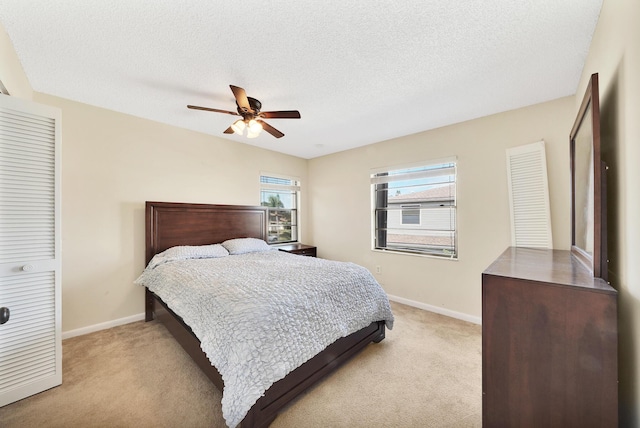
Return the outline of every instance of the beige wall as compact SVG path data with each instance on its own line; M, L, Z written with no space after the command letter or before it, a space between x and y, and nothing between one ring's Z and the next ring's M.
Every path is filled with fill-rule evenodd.
M576 95L574 111L577 111L587 80L592 73L599 73L603 155L609 166L607 189L608 193L610 281L619 292L619 367L620 427L640 427L640 192L640 24L640 2L636 0L605 0Z
M8 91L10 95L25 99L32 99L33 95L33 90L25 74L21 64L13 48L12 42L1 24L0 27L0 80Z
M569 159L568 136L573 120L574 97L567 97L558 100L379 143L315 159L309 160L309 176L311 180L310 204L311 236L320 256L334 259L355 261L375 272L375 267L380 265L381 273L375 275L389 294L419 303L479 319L481 315L481 272L511 243L506 167L506 149L544 139L546 144L554 243L555 248L568 249L570 242ZM442 158L456 156L458 160L458 222L459 260L455 261L426 257L380 253L371 250L371 200L369 178L371 168L399 165Z
M259 173L266 171L301 177L304 192L307 181L306 160L301 159L107 110L41 94L35 92L34 101L62 108L62 208L63 332L143 313L143 288L132 283L144 267L144 200L187 202L259 205Z

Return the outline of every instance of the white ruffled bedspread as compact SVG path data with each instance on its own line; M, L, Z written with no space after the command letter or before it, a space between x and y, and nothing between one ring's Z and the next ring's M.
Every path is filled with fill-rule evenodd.
M201 342L201 347L223 378L224 384L222 411L228 426L235 427L241 422L249 410L271 385L314 356L336 340L368 326L371 322L384 320L390 330L393 326L393 317L387 296L368 270L355 264L300 256L274 250L215 258L174 260L148 267L135 282L147 287L157 295L190 326Z

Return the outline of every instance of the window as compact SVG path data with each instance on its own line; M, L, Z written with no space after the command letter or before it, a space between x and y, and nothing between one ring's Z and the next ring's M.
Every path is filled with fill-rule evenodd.
M407 253L425 254L449 258L457 258L456 209L456 159L447 159L404 168L394 169L385 168L371 173L371 184L373 195L373 249Z
M402 224L413 224L420 225L420 205L402 205Z
M278 177L271 175L260 175L261 191L261 205L267 207L268 213L267 238L269 243L279 243L294 242L298 241L298 200L300 188L300 184L297 180L290 178Z

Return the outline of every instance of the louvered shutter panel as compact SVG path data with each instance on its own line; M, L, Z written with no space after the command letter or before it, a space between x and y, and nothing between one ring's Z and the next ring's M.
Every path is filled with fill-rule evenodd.
M507 167L511 217L512 245L517 247L552 248L552 233L550 213L548 185L544 140L531 144L507 149Z
M61 359L60 270L59 164L60 143L60 110L4 95L0 95L0 307L10 308L10 319L0 326L0 406L7 404L60 384L62 375Z

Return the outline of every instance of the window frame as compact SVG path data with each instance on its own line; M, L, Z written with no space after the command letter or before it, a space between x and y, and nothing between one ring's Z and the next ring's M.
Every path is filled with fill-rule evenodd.
M370 173L371 217L371 251L427 257L450 260L459 260L457 203L458 183L457 169L458 165L457 157L445 158L372 169ZM423 229L436 233L431 236L436 236L440 233L451 238L452 245L424 245L419 244L395 245L388 243L387 238L390 220L389 214L398 211L395 215L399 217L399 226L408 230L416 230L420 228L411 229L410 226L426 226L430 220L437 221L437 217L425 218L425 210L439 208L448 209L450 229ZM390 194L389 183L421 179L429 176L451 177L450 179L436 184L452 183L452 196L443 204L430 201L413 203L409 202L402 203L398 201L398 209L388 209ZM410 224L404 223L403 212L408 205L420 205L419 224ZM443 171L450 170L451 174L436 174L439 165ZM386 193L386 201L377 195ZM414 170L405 174L400 172L404 170ZM409 188L416 184L412 184L405 187ZM421 187L429 184L420 184Z
M269 245L284 245L294 243L299 243L301 238L300 229L300 211L301 189L301 183L299 178L275 173L265 172L260 172L259 177L259 206L267 208L267 217L266 221L267 235L267 241ZM272 211L287 211L291 212L291 220L290 224L291 232L291 239L284 241L270 241L270 228L281 226L280 224L272 224L270 219ZM270 191L277 193L284 193L291 192L294 199L293 208L275 207L271 207L263 204L263 193ZM269 183L263 182L263 177L271 178L273 179L290 181L290 184L285 184ZM295 217L293 214L295 211Z

